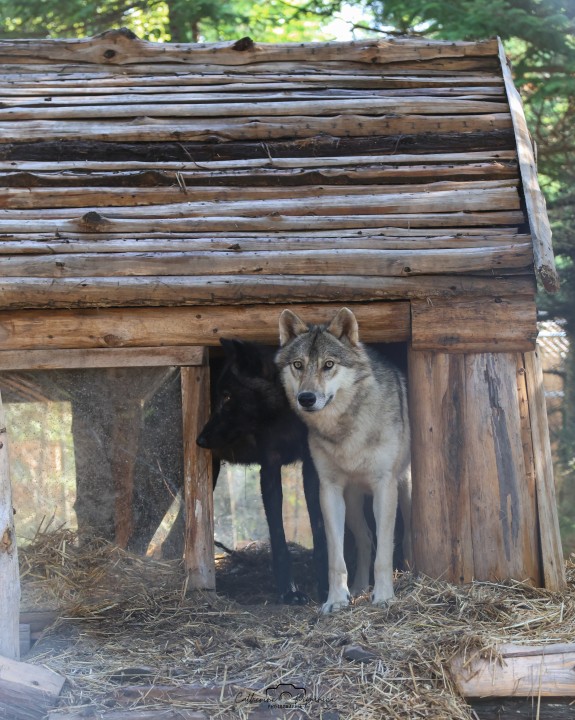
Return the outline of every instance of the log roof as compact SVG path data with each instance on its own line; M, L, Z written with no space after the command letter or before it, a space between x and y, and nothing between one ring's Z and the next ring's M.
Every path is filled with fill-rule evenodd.
M548 224L524 116L498 41L452 43L410 39L276 45L255 44L247 38L231 44L155 44L121 30L82 40L0 41L0 307L4 309L202 305L406 299L456 295L533 295L535 270L548 290L557 286Z

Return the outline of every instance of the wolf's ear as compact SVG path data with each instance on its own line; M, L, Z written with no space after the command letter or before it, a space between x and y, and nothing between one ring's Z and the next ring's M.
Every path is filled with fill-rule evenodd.
M352 311L345 307L339 310L327 327L327 331L340 340L347 339L353 347L359 344L359 330L357 320Z
M279 321L280 346L284 346L288 342L298 336L308 331L307 325L294 313L290 310L286 309L282 311Z
M220 338L220 342L224 350L227 359L235 364L240 370L248 375L256 376L263 375L264 368L261 354L256 346L249 342L233 339Z

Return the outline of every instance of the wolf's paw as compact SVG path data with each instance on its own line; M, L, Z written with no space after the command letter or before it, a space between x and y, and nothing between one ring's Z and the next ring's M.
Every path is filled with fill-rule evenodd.
M321 607L321 613L325 615L337 611L346 607L350 604L351 598L348 591L345 595L337 598L328 599Z
M282 604L291 605L298 605L298 606L310 604L311 601L308 595L301 591L296 589L291 589L281 595L280 600Z
M371 595L371 601L373 605L380 607L384 607L388 605L394 598L394 594L392 589L391 594L389 591L381 593L376 594L375 590Z

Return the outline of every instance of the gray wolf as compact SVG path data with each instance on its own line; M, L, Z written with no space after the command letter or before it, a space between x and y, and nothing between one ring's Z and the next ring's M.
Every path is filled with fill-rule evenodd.
M328 613L348 605L350 601L344 552L344 524L348 526L355 538L357 549L357 567L352 592L360 592L368 587L372 540L363 510L364 494L372 494L377 537L372 602L381 606L393 597L393 561L394 525L399 496L404 523L404 554L410 556L411 516L410 434L405 379L398 369L360 343L357 320L351 310L343 307L327 325L307 325L291 310L284 310L279 319L280 347L275 359L288 399L294 411L307 425L310 450L320 481L320 498L327 538L329 573L329 593L321 612Z
M327 594L327 547L319 497L319 479L310 455L307 439L307 428L292 410L288 402L274 362L275 348L238 340L221 339L225 359L213 388L211 416L197 438L198 446L211 449L216 465L213 477L217 477L220 461L260 465L260 486L270 537L273 571L280 601L287 604L302 604L310 599L295 586L292 574L291 561L283 526L281 466L301 460L304 490L312 532L314 548L314 564L318 585L318 596L322 602Z

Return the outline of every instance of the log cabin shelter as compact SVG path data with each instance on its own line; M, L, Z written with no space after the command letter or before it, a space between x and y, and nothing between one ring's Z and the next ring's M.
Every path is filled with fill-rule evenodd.
M279 311L289 305L308 321L325 321L343 304L355 310L364 342L403 342L407 347L412 432L414 560L417 571L454 581L513 578L556 589L564 583L542 379L536 348L536 282L553 292L558 285L545 206L521 103L500 41L442 42L408 38L296 44L257 44L248 38L219 44L160 44L144 41L121 29L91 39L0 41L0 206L0 371L168 366L182 367L186 506L194 509L186 531L186 562L191 587L214 587L209 461L193 441L209 405L207 352L225 336L276 344Z

